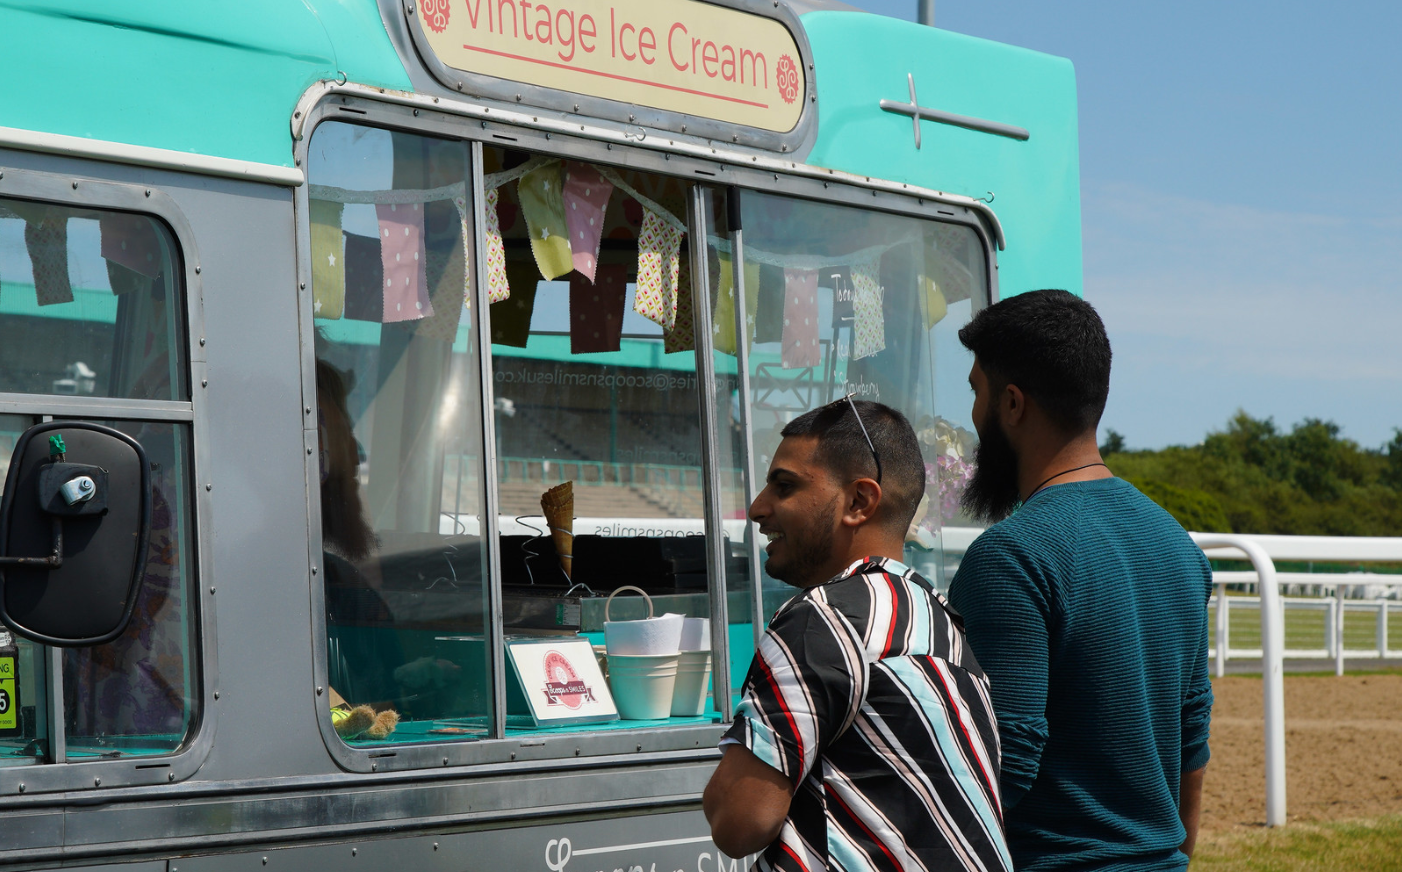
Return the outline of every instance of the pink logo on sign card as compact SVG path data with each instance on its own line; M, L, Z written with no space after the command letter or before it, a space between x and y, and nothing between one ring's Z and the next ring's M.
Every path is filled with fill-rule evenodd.
M563 705L570 709L578 709L586 702L595 702L595 697L591 688L579 678L568 658L559 652L552 650L544 655L543 666L546 679L543 690L547 705Z

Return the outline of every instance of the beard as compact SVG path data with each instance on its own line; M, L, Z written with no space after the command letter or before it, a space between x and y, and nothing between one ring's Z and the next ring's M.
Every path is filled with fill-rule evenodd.
M784 547L779 558L769 557L764 564L764 570L771 577L796 587L805 587L828 580L814 577L825 572L834 552L834 540L833 529L836 518L839 498L835 496L831 502L815 516L804 531L784 529ZM788 556L782 556L785 551Z
M1009 516L1020 500L1018 481L1018 463L1015 451L1001 428L1001 422L992 408L986 415L975 457L975 471L962 495L962 507L971 518L988 523L995 523Z

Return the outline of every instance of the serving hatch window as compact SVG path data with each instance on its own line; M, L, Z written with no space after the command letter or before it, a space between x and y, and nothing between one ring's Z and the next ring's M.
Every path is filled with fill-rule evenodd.
M915 423L926 453L930 500L911 529L908 562L940 581L939 527L950 518L940 495L949 459L963 460L959 421L943 413L965 403L953 332L989 297L984 248L971 227L746 191L741 195L744 254L737 264L724 192L641 171L488 145L477 169L466 143L331 121L315 128L308 163L328 674L337 732L352 745L486 738L494 721L490 637L504 637L506 734L714 723L720 716L706 674L713 585L724 584L728 607L732 691L740 686L755 630L793 590L765 577L753 583L745 467L763 475L784 423L849 392L897 406ZM645 617L676 615L702 668L697 699L660 710L634 708L614 686L648 654L609 652L604 623ZM705 304L714 328L724 580L709 574L695 319ZM501 626L489 627L483 512L490 477L496 489ZM495 462L488 470L482 443L482 382L491 383ZM621 719L589 707L596 679L609 688ZM489 328L488 371L479 373L478 323L485 305ZM749 404L743 410L737 351L748 350ZM705 285L690 273L695 245L705 245ZM706 228L687 221L691 196L700 197ZM482 173L485 201L472 201L473 169Z
M497 493L508 734L543 729L603 729L640 724L577 708L608 668L602 657L607 595L626 586L640 589L614 600L612 619L645 618L648 598L655 612L704 619L709 613L699 427L686 216L688 183L665 177L496 148L483 149L485 247L478 249L478 204L471 202L471 148L465 143L328 121L315 128L309 151L309 203L328 680L336 732L353 746L485 738L493 721L482 507L486 495L476 323L479 305L489 305ZM566 717L541 719L527 701L540 679ZM670 718L670 704L654 723L713 721L703 679L689 719ZM549 653L558 650L600 669L597 679L575 676ZM709 633L689 624L696 646L709 649Z
M308 159L323 579L326 609L329 704L337 733L354 745L478 737L488 734L492 685L486 639L485 576L480 536L482 469L480 408L472 305L474 224L469 189L471 152L465 143L330 121L315 128Z
M685 220L690 183L673 177L488 148L488 263L498 487L502 514L501 555L505 631L510 641L585 636L600 654L623 727L711 721L716 715L703 681L691 702L650 712L632 707L619 675L646 654L618 646L605 658L605 619L631 620L670 614L692 619L685 647L710 649L704 621L710 613L690 254L691 230ZM510 701L508 725L531 724L524 699ZM679 669L705 668L705 655L682 656ZM607 605L608 596L624 587L638 588Z

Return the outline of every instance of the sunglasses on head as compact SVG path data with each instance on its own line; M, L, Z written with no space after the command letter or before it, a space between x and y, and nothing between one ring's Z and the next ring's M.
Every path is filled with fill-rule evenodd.
M856 392L852 392L828 405L831 406L838 406L845 402L851 409L871 452L876 468L876 481L879 485L882 480L882 466L881 461L853 399Z

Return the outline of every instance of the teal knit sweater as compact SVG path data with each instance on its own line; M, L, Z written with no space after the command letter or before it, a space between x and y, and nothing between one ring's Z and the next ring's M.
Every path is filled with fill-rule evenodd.
M1180 775L1205 766L1212 694L1207 668L1207 605L1212 573L1202 553L1171 516L1122 479L1110 478L1048 487L1034 495L1013 516L989 528L969 549L950 588L950 601L964 618L969 643L990 680L1003 748L1001 786L1008 843L1018 870L1181 869L1188 860L1178 849L1185 836L1178 814Z

